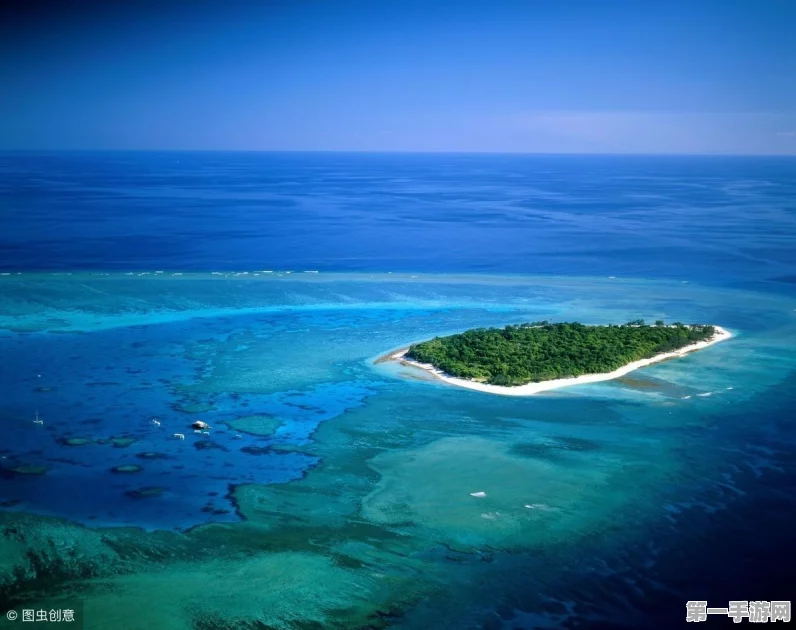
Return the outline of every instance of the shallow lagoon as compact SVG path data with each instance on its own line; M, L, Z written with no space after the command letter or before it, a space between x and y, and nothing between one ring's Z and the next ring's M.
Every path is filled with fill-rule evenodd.
M0 277L2 367L0 517L5 521L3 591L9 602L32 602L44 594L77 595L86 602L87 628L216 628L256 619L267 627L557 627L569 623L620 623L638 627L657 614L677 620L695 585L677 577L693 544L707 555L721 532L753 527L742 507L749 498L780 502L785 514L795 499L780 489L793 472L789 457L796 439L788 411L796 401L796 298L671 280L434 276L394 274L241 275L22 274ZM733 331L734 339L690 356L643 369L625 379L514 399L455 389L393 364L372 364L377 356L413 341L469 328L542 319L608 323L639 318L713 322ZM36 568L37 558L58 559L59 572L49 575ZM194 434L189 425L198 418L211 424L210 435ZM649 610L659 602L671 600L671 610ZM140 467L137 472L111 472L119 466ZM776 599L768 591L748 598ZM43 474L19 474L20 466ZM32 423L37 409L45 424Z

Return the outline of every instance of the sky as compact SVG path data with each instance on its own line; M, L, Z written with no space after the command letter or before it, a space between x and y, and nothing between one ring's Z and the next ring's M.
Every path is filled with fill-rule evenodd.
M413 0L149 1L13 0L0 8L0 150L267 150L584 153L796 154L796 1L790 0L521 0Z

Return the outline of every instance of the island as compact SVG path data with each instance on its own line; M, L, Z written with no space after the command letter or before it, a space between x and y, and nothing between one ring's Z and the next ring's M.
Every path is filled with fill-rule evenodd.
M617 378L639 368L665 360L679 357L729 338L731 334L721 326L677 323L667 325L660 319L650 326L641 319L619 325L586 325L575 322L554 323L543 321L512 325L502 328L480 328L415 344L382 357L380 361L395 361L425 370L435 377L452 384L481 391L509 395L527 395L571 385L597 382Z

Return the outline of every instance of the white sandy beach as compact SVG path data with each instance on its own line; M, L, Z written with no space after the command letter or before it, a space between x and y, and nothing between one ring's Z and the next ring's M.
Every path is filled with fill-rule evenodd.
M728 339L732 336L730 332L720 326L714 326L716 333L712 338L706 341L698 342L675 351L660 354L653 357L632 362L610 373L591 374L570 378L558 379L516 386L497 386L454 377L448 375L430 365L417 362L404 358L410 348L405 348L388 355L387 360L399 361L403 365L414 367L427 371L440 380L453 385L483 392L511 396L527 396L550 390L568 386L592 383L609 380L621 377L633 371L664 360L678 358L690 353Z

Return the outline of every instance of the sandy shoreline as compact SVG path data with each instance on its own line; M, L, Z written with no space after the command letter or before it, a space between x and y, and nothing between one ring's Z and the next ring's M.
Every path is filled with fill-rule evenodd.
M732 336L730 332L719 326L714 326L716 332L711 339L695 343L675 351L660 354L653 357L632 362L610 373L590 374L577 377L552 380L518 386L497 386L454 377L448 375L430 365L417 362L404 358L410 348L404 348L381 357L376 362L397 361L403 365L413 367L424 370L440 380L453 385L487 393L512 396L527 396L550 390L568 386L592 383L615 379L624 376L630 372L655 363L674 358L678 358L690 353L728 339Z

